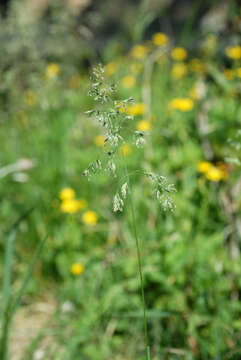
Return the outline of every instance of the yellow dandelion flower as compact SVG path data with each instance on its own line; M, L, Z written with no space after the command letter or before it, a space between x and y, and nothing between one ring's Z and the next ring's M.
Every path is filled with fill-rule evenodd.
M77 276L83 273L84 272L84 268L83 264L79 263L74 263L73 265L72 263L70 270L73 275Z
M130 54L131 56L135 58L140 59L145 58L148 52L148 51L147 47L146 47L142 45L136 45L131 49Z
M79 206L79 201L75 199L65 199L61 204L61 211L64 213L68 213L73 214L79 211L80 207Z
M74 198L75 196L75 191L71 188L65 188L63 189L62 189L59 195L60 199L64 201L65 200L70 200Z
M205 67L203 63L197 58L195 58L191 60L189 64L190 68L193 72L199 73L203 73L205 71Z
M209 162L205 161L201 161L203 162L200 162L197 166L198 171L202 173L205 173L211 169L213 165Z
M127 155L131 154L132 150L130 145L128 144L123 144L119 149L119 153L124 156L129 156Z
M105 65L105 74L108 76L110 76L114 74L118 69L118 64L115 62L109 62L109 63Z
M47 66L46 71L46 77L47 79L51 79L57 77L59 75L60 71L60 66L55 63L51 63Z
M179 110L183 112L186 112L192 110L194 105L192 100L189 98L176 98L172 100L171 100L169 104L169 106L173 109Z
M241 46L237 45L238 46L228 47L225 49L225 52L227 56L228 57L234 60L236 60L241 59Z
M211 181L218 182L222 179L224 174L223 175L223 171L218 168L214 166L212 166L205 174L206 178Z
M138 122L137 126L137 130L142 131L149 131L151 129L151 125L150 121L146 120L141 120L143 121Z
M171 53L171 56L174 60L181 61L185 60L187 57L187 51L182 47L177 47L173 49Z
M135 86L136 82L136 78L130 75L126 76L121 80L121 85L125 88L130 88L134 86Z
M97 213L94 211L89 210L89 211L84 212L84 214L82 216L82 221L87 225L92 226L96 225L98 218Z
M37 100L37 96L33 91L29 90L24 93L24 103L30 106L34 106L36 104Z
M237 77L241 78L241 68L240 66L237 70L236 68L236 73Z
M159 32L155 34L152 37L152 41L155 45L159 46L163 46L167 44L169 40L167 36L163 33Z
M95 145L97 145L99 147L104 147L105 143L105 139L103 135L99 135L95 137L94 141Z
M127 108L127 113L132 116L134 116L143 115L146 111L146 105L142 103L138 103L130 105Z
M171 76L175 79L179 79L186 75L187 71L187 66L185 64L179 63L181 64L174 64L171 71Z
M225 69L223 72L224 77L228 80L232 80L233 78L233 71L230 69Z
M130 65L130 69L132 73L137 74L141 72L143 67L142 64L141 64L137 62L134 62L136 63L133 63Z

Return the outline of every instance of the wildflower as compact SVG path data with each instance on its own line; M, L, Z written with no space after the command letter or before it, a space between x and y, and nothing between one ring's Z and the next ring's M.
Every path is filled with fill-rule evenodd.
M80 207L79 206L79 201L75 199L65 199L61 204L61 211L65 213L68 213L73 214L79 211Z
M179 110L183 112L189 111L192 110L193 106L193 101L189 98L176 98L172 100L171 100L169 104L170 107L174 109Z
M95 137L94 141L95 145L97 145L99 147L104 147L105 143L105 139L103 135L99 135Z
M34 92L29 90L30 91L26 91L24 94L24 101L27 105L32 106L34 106L35 105L37 101L37 97L35 93Z
M137 62L134 62L136 63L133 63L130 65L130 69L132 73L137 74L141 72L143 67L142 64L141 64Z
M150 121L146 120L141 120L143 121L138 122L137 126L137 130L140 131L149 131L151 127L151 125Z
M171 74L174 79L179 79L183 77L185 74L186 76L187 70L187 66L185 64L181 63L179 64L174 64L171 71Z
M241 46L237 45L238 46L228 47L225 49L225 52L227 56L228 57L234 60L237 60L241 58Z
M197 58L195 58L191 60L189 64L190 68L193 72L202 73L203 73L205 69L204 64Z
M131 56L138 59L141 59L146 57L148 50L145 46L141 45L136 45L131 49L130 54Z
M232 80L233 78L233 71L230 69L225 69L223 72L224 77L228 80Z
M187 51L182 47L177 47L173 49L171 53L171 56L174 60L181 61L185 60L187 57Z
M122 145L119 149L119 153L124 156L129 156L127 155L131 154L132 150L130 145L125 143L125 144Z
M60 71L60 67L55 63L51 63L47 66L46 71L46 78L49 79L55 78L55 77L59 75Z
M130 88L134 86L135 86L136 82L136 78L130 75L126 76L121 80L121 85L125 88Z
M163 46L167 44L169 40L167 36L163 33L159 32L157 33L152 36L152 40L155 45L159 46Z
M205 173L206 178L209 180L216 182L220 181L223 177L223 175L224 175L222 170L214 166L210 166L212 167Z
M77 276L83 273L84 271L84 266L80 263L74 263L73 265L72 263L70 270L73 275Z
M146 105L142 103L135 103L137 104L130 105L127 107L127 111L128 115L135 116L139 115L143 115L146 111Z
M72 200L75 196L75 191L71 188L66 188L62 189L59 195L60 199L64 201L65 200Z
M200 162L197 166L198 171L202 173L205 173L210 170L213 165L209 162L205 161L201 161L203 162Z
M240 66L237 70L236 68L236 73L237 77L241 78L241 68Z
M118 69L118 64L115 62L109 62L109 63L105 65L105 74L108 76L110 76L114 74Z
M92 226L96 225L98 218L98 217L96 213L96 212L90 210L85 212L84 213L82 216L82 221L87 225Z

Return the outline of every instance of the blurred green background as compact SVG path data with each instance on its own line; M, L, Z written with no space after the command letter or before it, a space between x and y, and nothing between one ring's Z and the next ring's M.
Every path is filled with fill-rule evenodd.
M241 61L240 32L241 28L240 5L239 1L176 1L172 0L114 1L69 0L65 1L12 1L1 4L0 42L1 46L0 75L0 211L1 215L0 278L4 278L3 267L8 231L16 220L29 209L34 208L20 224L16 235L12 295L19 289L24 274L41 239L49 235L13 323L10 336L10 358L16 360L38 359L123 360L144 359L144 342L138 267L129 206L121 213L113 214L112 199L119 181L102 173L89 181L81 174L104 150L104 135L97 122L87 117L84 112L96 106L88 94L90 83L89 77L92 65L103 63L107 81L117 84L116 99L134 98L135 104L128 110L134 117L130 127L146 134L146 145L138 150L131 138L120 150L125 158L130 172L138 168L162 174L175 184L177 191L174 197L176 208L173 213L163 212L152 196L150 187L142 176L133 177L133 195L143 258L143 269L152 360L169 359L241 359L241 269L240 250L241 228L240 126L241 120L240 95Z

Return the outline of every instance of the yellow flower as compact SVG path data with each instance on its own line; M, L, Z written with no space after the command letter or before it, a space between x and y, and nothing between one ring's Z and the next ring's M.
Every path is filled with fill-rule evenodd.
M238 46L231 47L227 47L225 50L226 55L230 58L234 60L237 60L241 58L241 46L237 45Z
M105 143L104 139L105 141L105 139L103 135L99 135L95 137L94 142L98 147L104 147Z
M75 191L73 189L69 188L65 188L63 189L62 189L59 195L60 199L64 201L65 200L72 200L75 196Z
M169 40L167 36L163 33L159 32L157 33L152 36L152 40L155 45L159 46L163 46L167 44Z
M141 64L137 62L134 62L136 63L133 63L130 65L130 69L132 73L137 74L141 72L143 67L142 64Z
M187 70L187 66L185 64L181 63L179 64L174 64L171 71L171 74L174 79L179 79L183 77L185 74L186 76Z
M60 67L55 63L51 63L47 66L46 71L46 78L49 79L54 78L59 75L60 71Z
M169 104L170 107L174 109L179 110L183 112L189 111L193 109L193 101L189 98L176 98L172 100L171 100Z
M205 69L205 67L203 63L201 63L201 61L197 58L195 58L191 60L189 64L190 65L190 69L195 72L199 73L203 73Z
M131 56L135 58L140 59L145 58L148 52L148 50L145 46L141 45L136 45L131 49L130 54Z
M121 85L125 88L130 88L134 86L135 86L136 82L136 81L135 77L134 77L130 75L126 76L121 80Z
M82 274L84 271L84 266L80 263L76 263L72 264L72 265L70 269L71 273L76 276Z
M110 76L114 74L118 69L118 64L115 62L109 62L109 63L105 65L105 74L108 76Z
M123 144L119 149L119 153L124 156L128 156L132 151L131 146L128 144Z
M65 213L68 213L73 214L79 211L80 208L79 201L74 199L65 199L61 204L61 211Z
M171 56L174 60L181 61L185 60L187 57L187 51L182 47L177 47L173 49L171 53Z
M146 120L141 120L143 121L138 122L137 126L137 130L142 131L149 131L151 127L151 125L150 121Z
M88 210L90 211L86 211L82 216L82 221L87 225L92 226L96 225L98 218L97 214L95 213L97 212L92 211Z
M132 116L143 115L146 111L146 105L142 103L135 103L137 104L129 105L127 108L127 113Z
M224 174L222 170L214 166L212 166L206 173L205 175L207 179L212 181L217 182L221 180L224 176Z
M26 91L24 94L24 101L27 105L32 106L34 106L35 105L37 101L37 97L35 93L34 92L29 90L30 91Z
M213 165L209 162L205 161L201 161L203 162L200 162L197 166L198 171L202 173L205 173L211 169Z
M241 68L240 66L237 70L236 68L236 73L237 77L241 78Z

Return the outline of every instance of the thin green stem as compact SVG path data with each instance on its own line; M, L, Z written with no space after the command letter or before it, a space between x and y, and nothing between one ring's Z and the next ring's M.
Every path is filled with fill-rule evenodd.
M123 161L126 174L127 181L129 189L130 203L131 212L135 241L137 254L138 262L138 269L141 288L141 294L143 310L144 332L145 337L146 355L146 360L150 360L150 349L149 345L148 328L147 324L146 307L145 296L144 287L143 274L142 265L141 254L140 245L138 237L136 222L136 219L134 205L132 195L130 179L126 163L127 162Z

